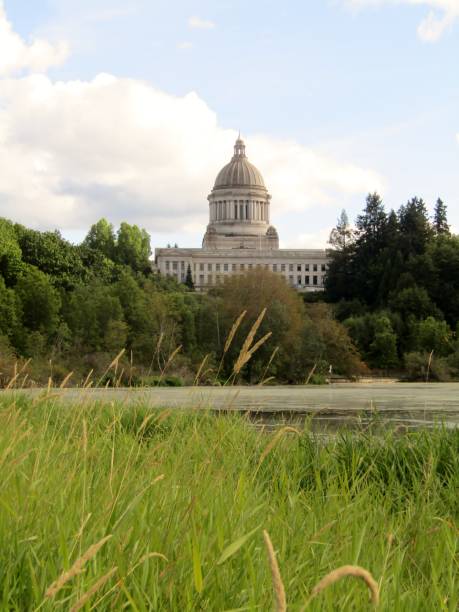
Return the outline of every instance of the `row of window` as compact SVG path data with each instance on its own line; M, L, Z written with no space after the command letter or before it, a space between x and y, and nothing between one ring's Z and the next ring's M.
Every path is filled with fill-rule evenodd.
M292 274L288 278L290 285L295 286L305 287L312 286L323 286L323 278L316 275L311 276L307 275L303 277L304 276L298 276L295 278ZM212 275L205 276L204 274L199 274L199 286L212 285L221 283L225 277L217 274L215 277ZM182 283L184 279L182 275Z
M209 272L215 271L216 272L242 271L262 266L262 264L228 263L193 263L193 270L195 273L198 269L201 273L206 270ZM286 272L288 267L288 272L320 272L326 272L326 264L264 264L265 269L270 269L274 272ZM165 261L165 267L166 271L179 271L177 270L185 271L186 268L185 261Z

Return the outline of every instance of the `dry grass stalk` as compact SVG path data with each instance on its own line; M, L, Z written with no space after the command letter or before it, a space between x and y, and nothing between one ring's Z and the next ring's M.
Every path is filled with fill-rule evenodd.
M262 377L259 384L262 385L266 384L269 381L273 379L273 377L265 378L268 371L273 361L279 350L279 346L276 346L271 355Z
M256 334L264 318L267 309L264 308L254 323L245 340L233 369L234 374L238 374L242 368L249 360L255 351L255 347L250 351ZM266 341L271 334L267 335L262 340L257 343L257 349Z
M264 450L261 456L256 469L255 474L256 475L263 462L279 441L286 433L294 433L298 435L302 435L298 429L289 426L285 426L279 430L268 444Z
M427 366L426 378L426 382L429 382L429 379L431 367L434 351L433 349L429 355L429 358Z
M77 612L85 606L92 596L100 590L117 571L118 567L113 567L108 573L103 576L80 598L76 604L72 607L70 612Z
M309 599L308 603L321 592L336 582L345 577L350 576L360 578L365 582L370 592L372 604L376 606L379 604L379 586L370 573L362 567L350 565L347 565L334 570L324 577L314 588Z
M305 385L308 385L311 379L314 374L317 367L317 363L315 363L311 369L305 382Z
M225 355L228 351L233 341L234 337L242 322L248 311L244 310L239 316L234 323L229 333L225 343L224 349L224 353Z
M282 580L276 556L268 531L264 530L263 535L268 555L276 601L276 612L286 612L287 608L285 589Z
M200 381L200 377L204 367L210 355L211 354L206 354L201 363L198 370L194 380L193 386L197 386L198 385Z
M95 370L91 369L86 378L84 383L83 384L83 388L88 388L91 384L92 386L92 381L90 381L90 379L94 371Z
M65 388L65 387L70 379L73 375L73 371L68 374L67 375L63 380L60 385L61 390L62 389Z
M23 365L19 371L17 362L15 362L14 367L14 372L13 376L9 382L6 387L7 390L12 388L14 385L19 376L21 375L31 362L33 360L29 359L23 364Z
M182 349L182 345L179 345L170 355L164 367L161 371L161 377L163 376L165 372L168 367L172 362L176 356Z
M325 525L320 529L311 537L310 542L314 542L315 541L322 535L337 523L337 520L333 520Z
M110 535L103 538L103 539L89 547L87 551L78 559L75 562L69 570L61 574L61 576L54 582L50 585L45 594L45 598L53 598L62 588L66 583L82 572L86 563L93 558L106 542L111 539L112 535Z

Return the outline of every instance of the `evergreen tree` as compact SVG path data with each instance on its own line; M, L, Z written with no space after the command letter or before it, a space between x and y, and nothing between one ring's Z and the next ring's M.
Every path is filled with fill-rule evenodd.
M401 237L401 248L406 259L412 256L424 253L428 243L432 236L432 229L430 224L426 206L423 200L415 197L405 205L401 207L398 213L399 222Z
M387 217L382 200L377 193L367 195L366 206L362 214L357 217L356 225L358 232L358 237L357 241L360 249L365 252L365 256L373 255L379 252L383 244L385 236L385 232L387 221Z
M447 207L439 197L435 205L433 223L434 231L436 235L450 235L450 228L447 219Z
M195 288L193 280L192 275L190 264L188 264L185 281L185 285L187 286L190 291L194 291Z
M380 293L379 288L385 265L384 251L387 245L387 228L388 220L382 200L376 192L368 195L365 208L362 215L358 216L356 223L358 234L355 247L354 266L354 279L355 283L354 296L359 298L365 303L371 305L378 303Z
M325 287L328 299L332 301L337 301L341 299L351 299L353 291L352 287L353 275L353 263L355 240L355 232L351 227L345 210L343 209L335 227L330 234L329 243L332 247L328 253L330 259L326 278L325 279Z
M343 209L337 221L337 226L330 232L329 242L335 250L343 251L353 243L354 239L354 231L350 225L349 222L348 216L345 210Z

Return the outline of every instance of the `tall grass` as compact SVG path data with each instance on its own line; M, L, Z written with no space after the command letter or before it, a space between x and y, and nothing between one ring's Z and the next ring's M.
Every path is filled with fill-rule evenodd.
M216 416L200 412L165 411L89 402L70 407L50 398L28 399L20 395L0 397L0 610L268 610L285 605L293 610L364 610L372 607L366 582L332 572L344 566L358 566L369 573L347 572L363 578L380 596L380 610L457 610L459 603L458 550L459 488L459 430L439 430L399 436L388 434L385 438L345 435L324 442L310 434L286 431L275 438L252 427L243 417L235 415Z

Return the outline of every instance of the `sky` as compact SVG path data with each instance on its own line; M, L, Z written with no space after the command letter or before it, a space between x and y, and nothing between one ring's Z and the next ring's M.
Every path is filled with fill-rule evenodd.
M208 221L208 197L219 169L230 160L239 129L246 142L249 160L260 169L272 196L271 221L278 229L282 247L313 248L326 246L329 232L344 207L352 220L362 210L367 192L379 191L388 209L397 208L415 195L424 198L430 210L439 196L447 203L451 226L459 233L459 0L249 0L20 0L0 0L0 215L38 229L58 229L74 243L82 239L92 223L104 216L116 226L123 220L143 226L151 233L153 248L176 242L183 247L199 247Z

